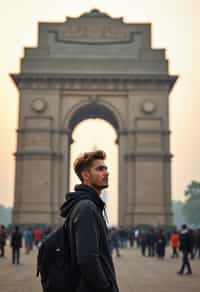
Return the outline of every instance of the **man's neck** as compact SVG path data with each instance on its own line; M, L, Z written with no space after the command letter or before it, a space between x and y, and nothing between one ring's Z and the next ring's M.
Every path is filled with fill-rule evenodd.
M101 190L97 188L93 185L88 183L82 183L94 189L99 196L100 196Z

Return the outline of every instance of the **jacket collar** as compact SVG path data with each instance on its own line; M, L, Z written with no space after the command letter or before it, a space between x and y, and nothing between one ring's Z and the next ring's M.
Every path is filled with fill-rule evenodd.
M91 199L102 211L105 207L105 204L102 199L101 199L99 195L95 190L95 189L87 185L83 184L80 184L75 186L75 191L82 192L87 194L90 200Z

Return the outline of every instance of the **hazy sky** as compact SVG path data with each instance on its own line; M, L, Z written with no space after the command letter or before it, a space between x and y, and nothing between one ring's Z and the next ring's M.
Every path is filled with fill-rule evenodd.
M200 0L125 0L121 1L111 0L88 1L84 0L59 0L55 1L47 0L1 0L0 13L0 33L1 37L0 56L0 159L0 203L12 206L14 186L14 158L12 154L16 151L16 134L18 115L18 91L10 78L9 73L19 72L20 59L23 55L23 48L37 46L38 22L64 22L66 16L77 16L93 8L97 8L115 17L124 17L124 22L152 22L152 48L166 48L167 57L170 61L170 74L179 75L179 79L170 96L170 109L171 151L174 156L172 164L172 198L177 199L183 199L184 190L189 182L194 179L200 180L200 161L199 157L200 141L199 127L200 103L200 82L199 78L200 62Z
M79 154L85 150L86 151L94 150L95 148L102 149L106 152L107 156L105 164L107 164L109 173L109 188L104 190L105 191L104 198L106 202L107 206L107 211L110 223L117 224L118 220L118 162L118 146L115 142L117 138L116 132L112 126L107 122L103 120L99 119L89 119L80 123L74 130L72 136L74 142L73 143L71 149L71 162L70 185L70 190L73 190L75 184L80 182L73 170L73 162Z

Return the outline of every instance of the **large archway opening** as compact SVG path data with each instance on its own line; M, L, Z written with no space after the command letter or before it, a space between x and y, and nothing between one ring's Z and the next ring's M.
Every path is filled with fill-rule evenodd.
M73 143L71 144L70 155L70 190L73 190L75 184L80 183L80 181L75 174L73 170L73 162L77 156L81 153L94 150L95 149L101 149L105 151L107 155L106 164L108 165L109 173L109 188L102 192L102 197L105 201L107 206L107 210L109 222L112 226L118 224L118 153L117 134L115 128L111 124L104 120L99 118L97 119L86 119L82 121L73 129L72 134Z

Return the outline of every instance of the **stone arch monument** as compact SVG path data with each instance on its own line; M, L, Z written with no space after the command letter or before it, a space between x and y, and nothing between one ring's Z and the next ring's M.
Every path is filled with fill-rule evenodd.
M124 23L123 18L113 18L108 15L97 10L93 10L76 18L68 18L62 23L39 23L39 29L38 46L34 48L25 48L24 55L21 61L21 73L11 75L19 90L19 126L17 132L17 139L15 189L15 196L13 216L13 222L19 224L30 224L34 223L57 224L58 220L59 207L69 186L69 170L71 135L74 128L80 121L89 118L100 118L110 122L117 132L119 151L119 225L128 225L141 223L158 224L172 224L171 199L171 165L169 121L169 94L177 78L168 74L168 62L165 56L165 49L151 49L151 24Z

